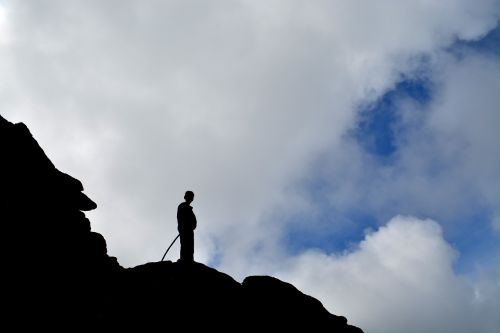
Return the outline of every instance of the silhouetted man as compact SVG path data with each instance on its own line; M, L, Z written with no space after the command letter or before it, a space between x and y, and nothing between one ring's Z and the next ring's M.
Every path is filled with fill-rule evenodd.
M196 217L190 204L194 199L194 193L191 191L186 191L184 198L185 202L181 203L178 207L177 215L178 225L178 229L180 236L181 247L180 252L180 261L185 262L193 262L194 260L193 253L194 255L194 230L197 226L197 222Z

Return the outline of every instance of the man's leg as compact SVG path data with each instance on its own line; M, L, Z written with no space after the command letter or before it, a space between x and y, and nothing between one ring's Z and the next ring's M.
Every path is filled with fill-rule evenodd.
M180 235L181 242L181 247L180 260L183 261L194 261L194 232L187 232Z

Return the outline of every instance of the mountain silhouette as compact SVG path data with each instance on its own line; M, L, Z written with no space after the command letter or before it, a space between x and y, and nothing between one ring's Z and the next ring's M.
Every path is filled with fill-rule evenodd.
M348 332L363 332L358 328L347 324L346 317L330 314L318 300L301 292L292 285L269 276L249 276L241 284L228 275L200 263L156 262L129 268L122 267L116 258L108 255L104 236L92 231L90 222L84 212L95 209L97 205L83 193L83 187L80 181L58 170L49 159L23 123L13 124L0 116L0 219L3 230L2 249L3 311L4 325L19 330L36 327L71 331L83 329L110 329L114 331L136 329L142 331L204 328L209 330L228 331L304 328L308 331Z

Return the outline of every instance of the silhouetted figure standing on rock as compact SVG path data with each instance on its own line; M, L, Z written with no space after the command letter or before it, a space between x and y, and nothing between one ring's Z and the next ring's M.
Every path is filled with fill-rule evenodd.
M193 207L189 205L194 199L194 193L191 191L186 191L184 198L185 202L181 203L178 207L177 216L178 225L178 229L180 236L181 249L180 250L180 262L194 262L194 231L197 225L196 217L193 211Z

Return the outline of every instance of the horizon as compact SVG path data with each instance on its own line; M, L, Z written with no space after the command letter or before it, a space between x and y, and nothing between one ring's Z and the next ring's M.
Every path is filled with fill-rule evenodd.
M196 193L192 205L199 223L195 235L195 260L232 275L238 282L248 275L271 275L294 284L298 289L320 300L331 313L347 317L350 323L368 332L496 332L500 326L500 156L500 1L428 3L413 1L337 2L220 2L178 1L141 3L130 1L116 3L50 1L43 4L0 0L0 114L11 122L24 122L57 169L79 179L98 209L86 213L93 230L104 235L109 251L125 268L159 260L177 233L176 209L187 189ZM175 261L179 255L179 243L173 245L165 259Z

